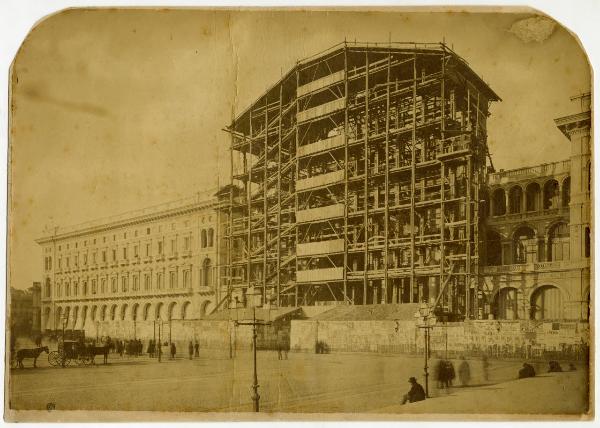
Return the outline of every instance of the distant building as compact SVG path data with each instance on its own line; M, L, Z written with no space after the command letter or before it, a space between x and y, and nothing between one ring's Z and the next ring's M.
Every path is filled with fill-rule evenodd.
M138 336L151 334L153 321L185 320L202 318L213 310L217 304L216 285L218 281L217 261L218 241L218 225L215 208L216 198L208 193L72 227L56 228L37 241L43 252L42 328L47 331L64 329L83 330L89 335Z
M40 331L40 313L41 309L40 302L40 292L41 288L39 282L34 282L32 287L25 290L18 289L11 287L10 292L10 326L13 332L16 336L23 335L29 335L34 334Z

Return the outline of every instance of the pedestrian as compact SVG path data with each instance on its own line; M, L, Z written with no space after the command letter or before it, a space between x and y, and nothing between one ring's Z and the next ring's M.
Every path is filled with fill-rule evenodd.
M535 369L531 365L527 363L523 363L523 367L519 370L518 377L519 379L531 377L535 377L536 373L535 374Z
M194 347L192 342L190 339L188 347L189 355L189 359L192 360L194 353Z
M195 357L199 357L199 344L197 340L194 345L195 353Z
M470 367L464 356L462 356L458 371L459 373L459 377L462 386L468 386L471 376L470 371Z
M484 354L482 361L483 371L483 375L484 381L488 381L489 379L489 361L486 354L485 356Z
M172 342L170 347L171 359L175 359L176 355L176 347L174 342Z
M425 400L426 396L425 397L425 392L422 386L417 382L415 377L409 377L409 383L411 384L411 388L405 396L404 394L402 403L403 405L409 402L411 403Z

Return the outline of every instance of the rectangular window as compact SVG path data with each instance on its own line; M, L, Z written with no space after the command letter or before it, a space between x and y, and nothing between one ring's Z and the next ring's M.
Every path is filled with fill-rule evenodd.
M190 288L191 281L190 276L190 272L191 271L187 270L183 272L184 278L184 288Z
M163 249L163 244L160 240L158 243L158 254L161 255L162 255Z
M175 272L170 272L170 275L169 288L174 289L172 288L176 288L176 276Z
M146 230L147 235L149 235L151 230L152 229L148 228Z
M100 290L101 294L105 294L106 292L106 279L102 279L101 282L101 288Z
M62 266L62 259L59 258L58 261L58 268L60 269L62 268L61 264Z
M116 251L114 248L112 251L112 260L115 261L116 261Z
M127 292L128 290L127 277L122 277L122 292Z
M189 251L190 249L190 238L189 236L184 238L184 245L185 251Z
M127 260L127 247L124 247L123 250L123 259L126 260Z
M162 273L157 273L157 287L155 287L159 290L162 289L162 285L163 275Z
M75 267L78 267L78 258L77 254L74 258L74 263Z
M102 251L102 261L105 262L107 261L106 252L107 251Z
M150 290L151 288L151 275L149 274L145 274L144 277L144 289L146 290Z
M151 246L148 242L146 245L146 257L149 257L150 255Z
M138 246L136 246L138 245L134 246L134 256L137 257L139 256L138 251Z
M92 260L93 264L96 264L96 259L97 253L94 252L92 255Z
M138 291L138 277L137 275L133 277L133 291Z
M66 267L69 268L70 266L70 257L67 257L66 260Z
M177 240L173 239L171 241L171 254L175 254L176 250L176 241Z
M87 266L88 259L87 254L84 254L84 265Z
M97 292L97 284L95 279L93 279L92 282L92 294L94 294L94 296Z

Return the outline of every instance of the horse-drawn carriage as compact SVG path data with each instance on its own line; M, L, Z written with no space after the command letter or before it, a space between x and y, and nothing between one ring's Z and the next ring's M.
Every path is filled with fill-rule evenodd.
M55 366L82 365L87 365L92 363L93 358L87 351L87 347L81 342L73 340L64 340L63 342L59 342L57 351L50 352L48 356L48 360L51 366Z

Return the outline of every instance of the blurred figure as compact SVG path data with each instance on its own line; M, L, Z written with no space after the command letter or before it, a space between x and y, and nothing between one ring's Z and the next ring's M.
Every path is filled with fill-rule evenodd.
M188 349L189 355L189 359L192 360L194 353L194 346L192 341L189 341Z
M561 372L563 371L561 365L560 367L560 363L557 361L549 361L549 365L548 372Z
M171 359L175 359L176 355L176 347L174 342L172 342L170 348Z
M484 381L488 381L489 379L489 361L486 354L485 356L484 354L482 361L483 371L483 375Z
M574 363L570 362L572 363L569 363L569 371L576 371L576 365L575 367Z
M407 402L414 403L412 402L422 401L426 398L424 390L422 386L417 382L415 377L409 377L409 383L411 384L411 388L408 393L404 395L403 399L402 404L406 404Z
M194 345L195 355L195 357L199 357L199 343L196 341Z
M536 373L535 374L535 369L531 365L527 363L523 363L523 367L519 370L518 377L519 379L531 377L535 377Z
M461 356L461 362L458 369L459 373L459 378L462 386L468 386L469 383L471 378L470 369L470 367L464 356Z

